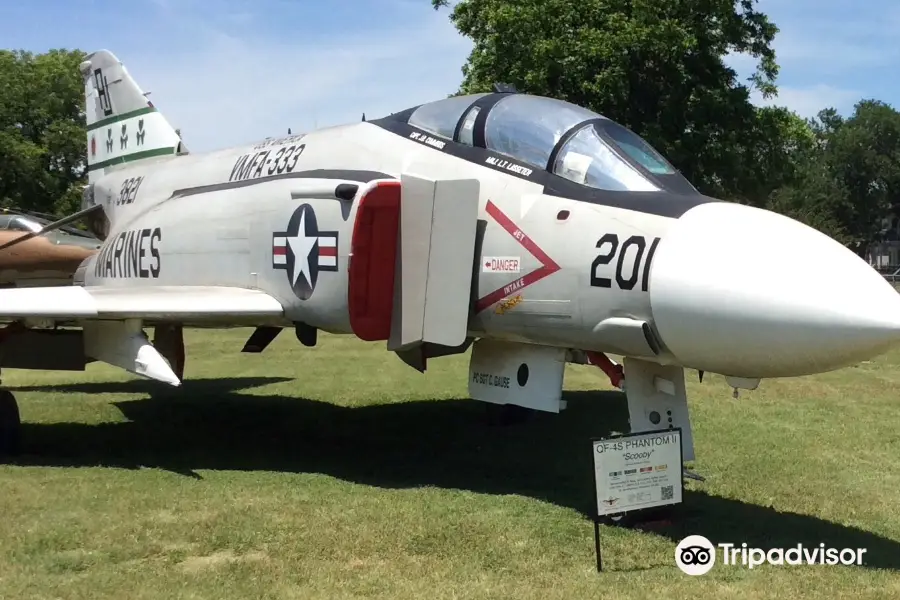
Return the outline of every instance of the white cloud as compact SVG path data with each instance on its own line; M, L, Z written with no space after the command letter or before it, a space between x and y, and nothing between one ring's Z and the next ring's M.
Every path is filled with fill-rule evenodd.
M875 67L895 64L900 53L900 44L891 45L861 41L827 34L823 31L808 31L791 35L779 35L774 44L777 60L780 64L815 69L820 76L838 76L849 69L860 67Z
M851 113L856 102L865 97L875 97L891 102L900 91L893 78L885 76L894 70L900 59L900 9L894 0L872 0L849 3L843 0L760 0L758 6L780 29L773 44L780 70L777 85L780 96L764 101L757 92L751 96L755 104L785 106L807 117L814 116L823 108L834 107L844 114ZM727 62L744 78L751 74L755 66L754 58L742 55L728 56Z
M390 31L336 33L331 37L306 41L303 35L294 40L282 40L255 34L247 27L233 28L192 16L183 6L164 0L154 0L167 16L171 46L192 46L190 52L138 52L118 55L140 86L152 92L151 99L175 126L181 128L187 146L195 151L205 151L285 133L289 127L295 132L358 120L364 111L370 119L454 93L462 80L461 68L472 45L457 33L445 12L436 13L424 5ZM233 2L235 10L218 13L223 20L245 24L253 21L254 14Z
M757 106L778 106L785 107L806 118L815 117L821 109L833 107L842 113L852 112L853 105L865 95L859 90L846 88L824 83L820 83L807 86L783 85L781 76L776 82L778 93L775 97L763 98L759 90L751 90L750 101ZM748 55L732 53L726 57L726 64L737 71L740 79L746 79L756 68L756 59ZM786 62L779 57L779 63ZM745 80L741 82L749 85Z
M808 118L814 117L823 109L832 107L843 113L850 113L854 105L862 96L861 91L844 89L825 84L820 84L809 87L801 88L786 86L779 87L777 98L763 99L758 92L751 94L751 100L759 106L781 106L786 107L803 117Z
M189 148L201 152L283 133L290 127L295 133L359 119L364 111L370 118L446 96L456 90L462 78L460 70L471 48L471 42L461 37L449 21L449 10L433 11L428 0L379 0L371 14L389 13L391 17L362 30L310 31L298 23L298 34L282 38L265 35L264 14L258 0L222 0L212 12L204 0L150 0L163 20L154 24L163 28L119 54L137 81L152 92L152 100L182 130ZM834 11L847 9L842 3L810 4L809 0L763 0L760 4L781 29L774 44L781 68L778 97L764 100L755 92L751 98L757 105L783 105L809 118L830 105L847 114L861 97L872 95L870 86L852 78L866 68L895 63L900 57L900 36L885 37L900 28L900 12L857 11L846 19L836 19ZM755 68L756 58L732 54L727 60L744 80ZM289 0L267 0L269 15L275 3ZM335 11L342 5L340 0L333 0Z

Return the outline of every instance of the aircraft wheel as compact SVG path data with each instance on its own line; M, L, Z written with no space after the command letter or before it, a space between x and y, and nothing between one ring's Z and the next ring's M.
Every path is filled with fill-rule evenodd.
M20 415L15 396L7 390L0 390L0 456L11 456L16 454L20 450L21 434L21 426Z

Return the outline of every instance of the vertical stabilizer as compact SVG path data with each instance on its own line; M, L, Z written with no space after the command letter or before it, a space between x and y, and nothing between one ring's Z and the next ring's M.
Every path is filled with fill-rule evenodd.
M87 149L89 181L94 181L110 170L126 164L133 164L137 161L156 160L183 152L179 134L147 98L121 62L109 51L101 50L88 55L80 67L85 82L87 138Z

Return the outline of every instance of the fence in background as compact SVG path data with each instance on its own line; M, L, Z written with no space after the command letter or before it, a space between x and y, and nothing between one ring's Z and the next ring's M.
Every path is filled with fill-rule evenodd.
M900 241L888 241L870 246L866 254L866 258L870 265L885 277L888 281L895 282L900 280Z

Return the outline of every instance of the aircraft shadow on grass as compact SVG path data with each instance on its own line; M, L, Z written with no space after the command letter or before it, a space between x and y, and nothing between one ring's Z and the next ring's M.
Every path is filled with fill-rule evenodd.
M282 378L228 378L186 381L182 389L165 389L152 382L136 381L14 388L20 391L34 390L82 393L148 393L148 398L115 402L129 422L96 424L58 423L47 424L23 423L24 454L14 462L21 465L64 466L156 467L199 478L198 469L257 470L320 473L358 483L389 488L410 488L424 485L502 495L515 494L536 498L591 515L594 501L589 439L627 428L627 406L620 392L565 392L568 409L559 415L538 413L524 423L500 427L485 417L485 408L496 408L468 399L416 401L349 408L301 398L239 394L241 390L286 380ZM685 501L672 521L652 530L677 542L690 533L760 548L792 547L797 545L866 548L865 567L900 570L900 542L859 529L808 516L687 490Z

